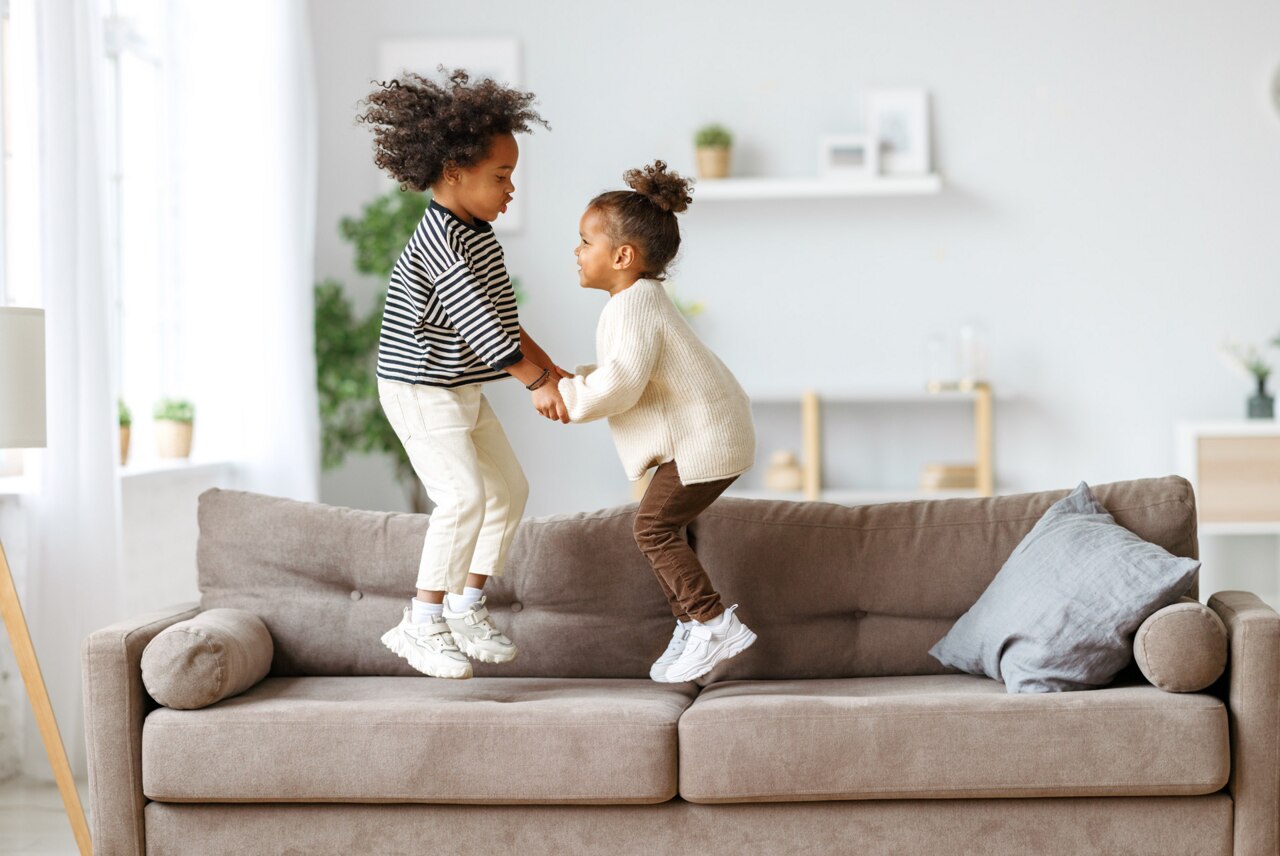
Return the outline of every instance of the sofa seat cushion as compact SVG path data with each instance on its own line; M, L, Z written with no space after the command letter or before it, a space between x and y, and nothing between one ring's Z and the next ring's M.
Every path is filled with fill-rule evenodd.
M243 694L199 710L156 709L147 716L143 728L143 792L151 800L179 802L406 802L516 804L559 803L596 804L660 803L675 796L677 788L677 721L697 690L690 685L664 685L641 679L479 678L463 681L372 676L269 678Z
M970 674L767 682L743 681L707 687L679 720L680 793L687 801L707 803L848 799L1194 795L1215 792L1226 784L1229 771L1228 724L1223 702L1207 694L1171 695L1149 685L1126 685L1066 694L1009 694L1000 682Z

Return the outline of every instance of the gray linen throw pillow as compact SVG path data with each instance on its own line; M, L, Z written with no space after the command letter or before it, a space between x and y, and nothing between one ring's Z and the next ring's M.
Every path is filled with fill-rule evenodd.
M928 652L943 665L1004 681L1009 693L1070 691L1106 685L1132 658L1132 640L1139 625L1155 611L1174 602L1189 588L1200 566L1199 560L1178 557L1120 527L1083 481L1073 493L1051 506L1017 547L979 599Z

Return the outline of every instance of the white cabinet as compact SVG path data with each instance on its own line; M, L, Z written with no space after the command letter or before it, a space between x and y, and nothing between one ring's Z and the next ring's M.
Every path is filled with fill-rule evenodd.
M1196 495L1202 565L1200 588L1202 599L1221 589L1255 590L1274 607L1280 604L1280 423L1273 419L1224 422L1182 423L1177 428L1178 472L1192 482Z

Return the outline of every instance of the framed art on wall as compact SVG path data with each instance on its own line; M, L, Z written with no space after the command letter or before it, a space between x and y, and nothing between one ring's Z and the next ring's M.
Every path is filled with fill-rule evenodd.
M819 137L819 170L822 177L834 179L867 179L874 178L878 172L879 147L872 144L872 137L868 134L832 134Z
M923 89L904 88L873 90L867 98L868 118L872 139L878 141L881 171L886 174L909 175L921 175L930 173L930 127L928 111L928 92Z

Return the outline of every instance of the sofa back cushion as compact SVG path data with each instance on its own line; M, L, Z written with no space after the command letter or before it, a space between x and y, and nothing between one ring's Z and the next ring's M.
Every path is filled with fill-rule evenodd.
M265 621L275 645L272 675L418 675L381 644L380 636L398 622L411 597L429 517L421 515L359 511L215 488L200 496L198 564L203 608L230 607L252 611ZM523 520L510 551L506 573L486 586L487 604L498 624L516 640L521 655L503 667L473 662L476 675L551 677L646 677L653 659L661 653L674 626L663 596L631 535L635 505L624 508Z
M934 674L946 671L927 651L981 595L1013 551L1050 506L1071 491L1061 490L990 498L902 503L858 507L722 498L690 526L696 550L727 604L741 602L740 616L760 637L751 649L716 669L715 680L817 678ZM1193 489L1183 478L1170 477L1098 485L1094 493L1121 526L1177 555L1198 559Z
M710 680L933 674L944 670L926 652L978 598L1009 555L1048 507L1068 491L982 499L934 501L848 508L829 504L721 498L690 526L689 537L727 604L741 603L740 615L760 636L754 647L713 671ZM274 638L274 675L417 675L379 642L412 597L428 516L352 510L228 490L210 490L200 497L198 565L203 608L244 608L262 618ZM525 519L516 534L505 575L486 587L489 608L522 650L516 661L502 666L473 663L477 676L643 678L665 647L673 626L669 608L632 536L635 504L594 512ZM1098 486L1094 492L1121 525L1177 555L1196 557L1195 511L1190 485L1180 478L1164 478Z

